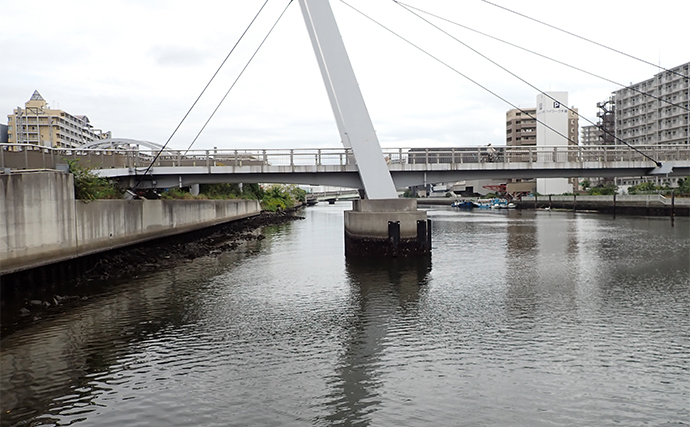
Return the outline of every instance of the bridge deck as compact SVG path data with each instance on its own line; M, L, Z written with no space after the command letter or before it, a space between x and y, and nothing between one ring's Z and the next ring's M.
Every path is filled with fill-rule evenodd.
M351 150L343 148L328 149L198 150L183 152L166 151L156 159L147 176L142 176L158 152L150 150L96 149L53 149L34 146L2 144L0 148L0 169L53 169L72 160L78 160L82 166L94 167L100 176L119 179L131 187L141 180L141 187L156 186L160 188L201 183L236 182L264 182L332 185L361 188L359 174ZM496 147L497 151L491 154L483 147L383 149L383 154L396 186L401 187L426 183L459 181L464 179L641 176L653 173L656 163L625 146L560 146L556 147ZM690 147L684 145L664 146L636 146L643 153L669 167L667 174L677 176L690 175Z

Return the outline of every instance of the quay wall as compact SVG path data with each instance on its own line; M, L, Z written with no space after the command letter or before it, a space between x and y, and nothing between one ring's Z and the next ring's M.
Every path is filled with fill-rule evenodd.
M258 200L103 200L87 201L75 200L72 175L54 171L38 171L22 173L0 174L0 275L16 272L159 238L170 236L260 214L260 206Z
M690 198L673 198L669 196L655 195L611 195L591 196L587 195L569 196L528 196L514 202L519 209L541 209L545 208L584 211L594 211L636 215L659 216L690 216Z
M580 211L598 211L598 212L648 216L690 216L690 198L665 196L657 194L650 195L616 195L615 200L613 195L602 195L592 196L588 195L566 196L547 195L533 196L523 196L521 200L512 200L518 209L542 209L547 208ZM418 198L418 204L427 206L442 205L449 206L456 198Z

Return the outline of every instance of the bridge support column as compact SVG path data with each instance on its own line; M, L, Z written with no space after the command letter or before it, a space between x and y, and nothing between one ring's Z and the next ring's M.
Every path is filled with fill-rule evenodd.
M426 212L417 209L417 201L413 199L364 199L353 201L353 209L344 212L345 230L345 255L349 258L374 257L405 257L429 255L431 251L430 224Z

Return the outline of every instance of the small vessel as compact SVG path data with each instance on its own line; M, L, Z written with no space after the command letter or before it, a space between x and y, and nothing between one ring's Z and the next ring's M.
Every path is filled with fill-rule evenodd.
M493 199L491 206L492 209L512 209L517 208L515 204L504 199Z
M489 209L494 205L494 200L498 200L496 199L477 199L476 204L478 208Z
M464 209L471 209L477 206L474 202L467 200L455 200L451 205L451 207L459 208Z

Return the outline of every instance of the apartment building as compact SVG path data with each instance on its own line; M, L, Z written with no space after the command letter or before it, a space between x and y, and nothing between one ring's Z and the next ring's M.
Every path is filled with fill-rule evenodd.
M506 146L537 146L537 108L525 108L523 109L511 109L506 114ZM571 108L568 112L568 140L570 145L577 145L579 131L578 126L579 120L576 108Z
M689 71L690 63L686 63L668 70L658 73L652 78L613 92L613 97L615 104L615 128L616 136L632 145L657 144L671 145L684 144L690 144L690 96Z
M506 114L506 146L532 146L536 145L536 129L537 125L536 116L536 108L526 108L522 109L511 109Z
M76 147L91 142L111 137L111 131L104 132L92 126L87 116L83 115L73 115L58 109L51 109L37 89L26 103L24 108L18 107L8 117L8 143L20 143L31 144L48 147Z
M602 139L603 134L602 130L599 126L595 125L590 125L581 127L581 134L580 145L584 146L593 145L601 145L603 140Z

